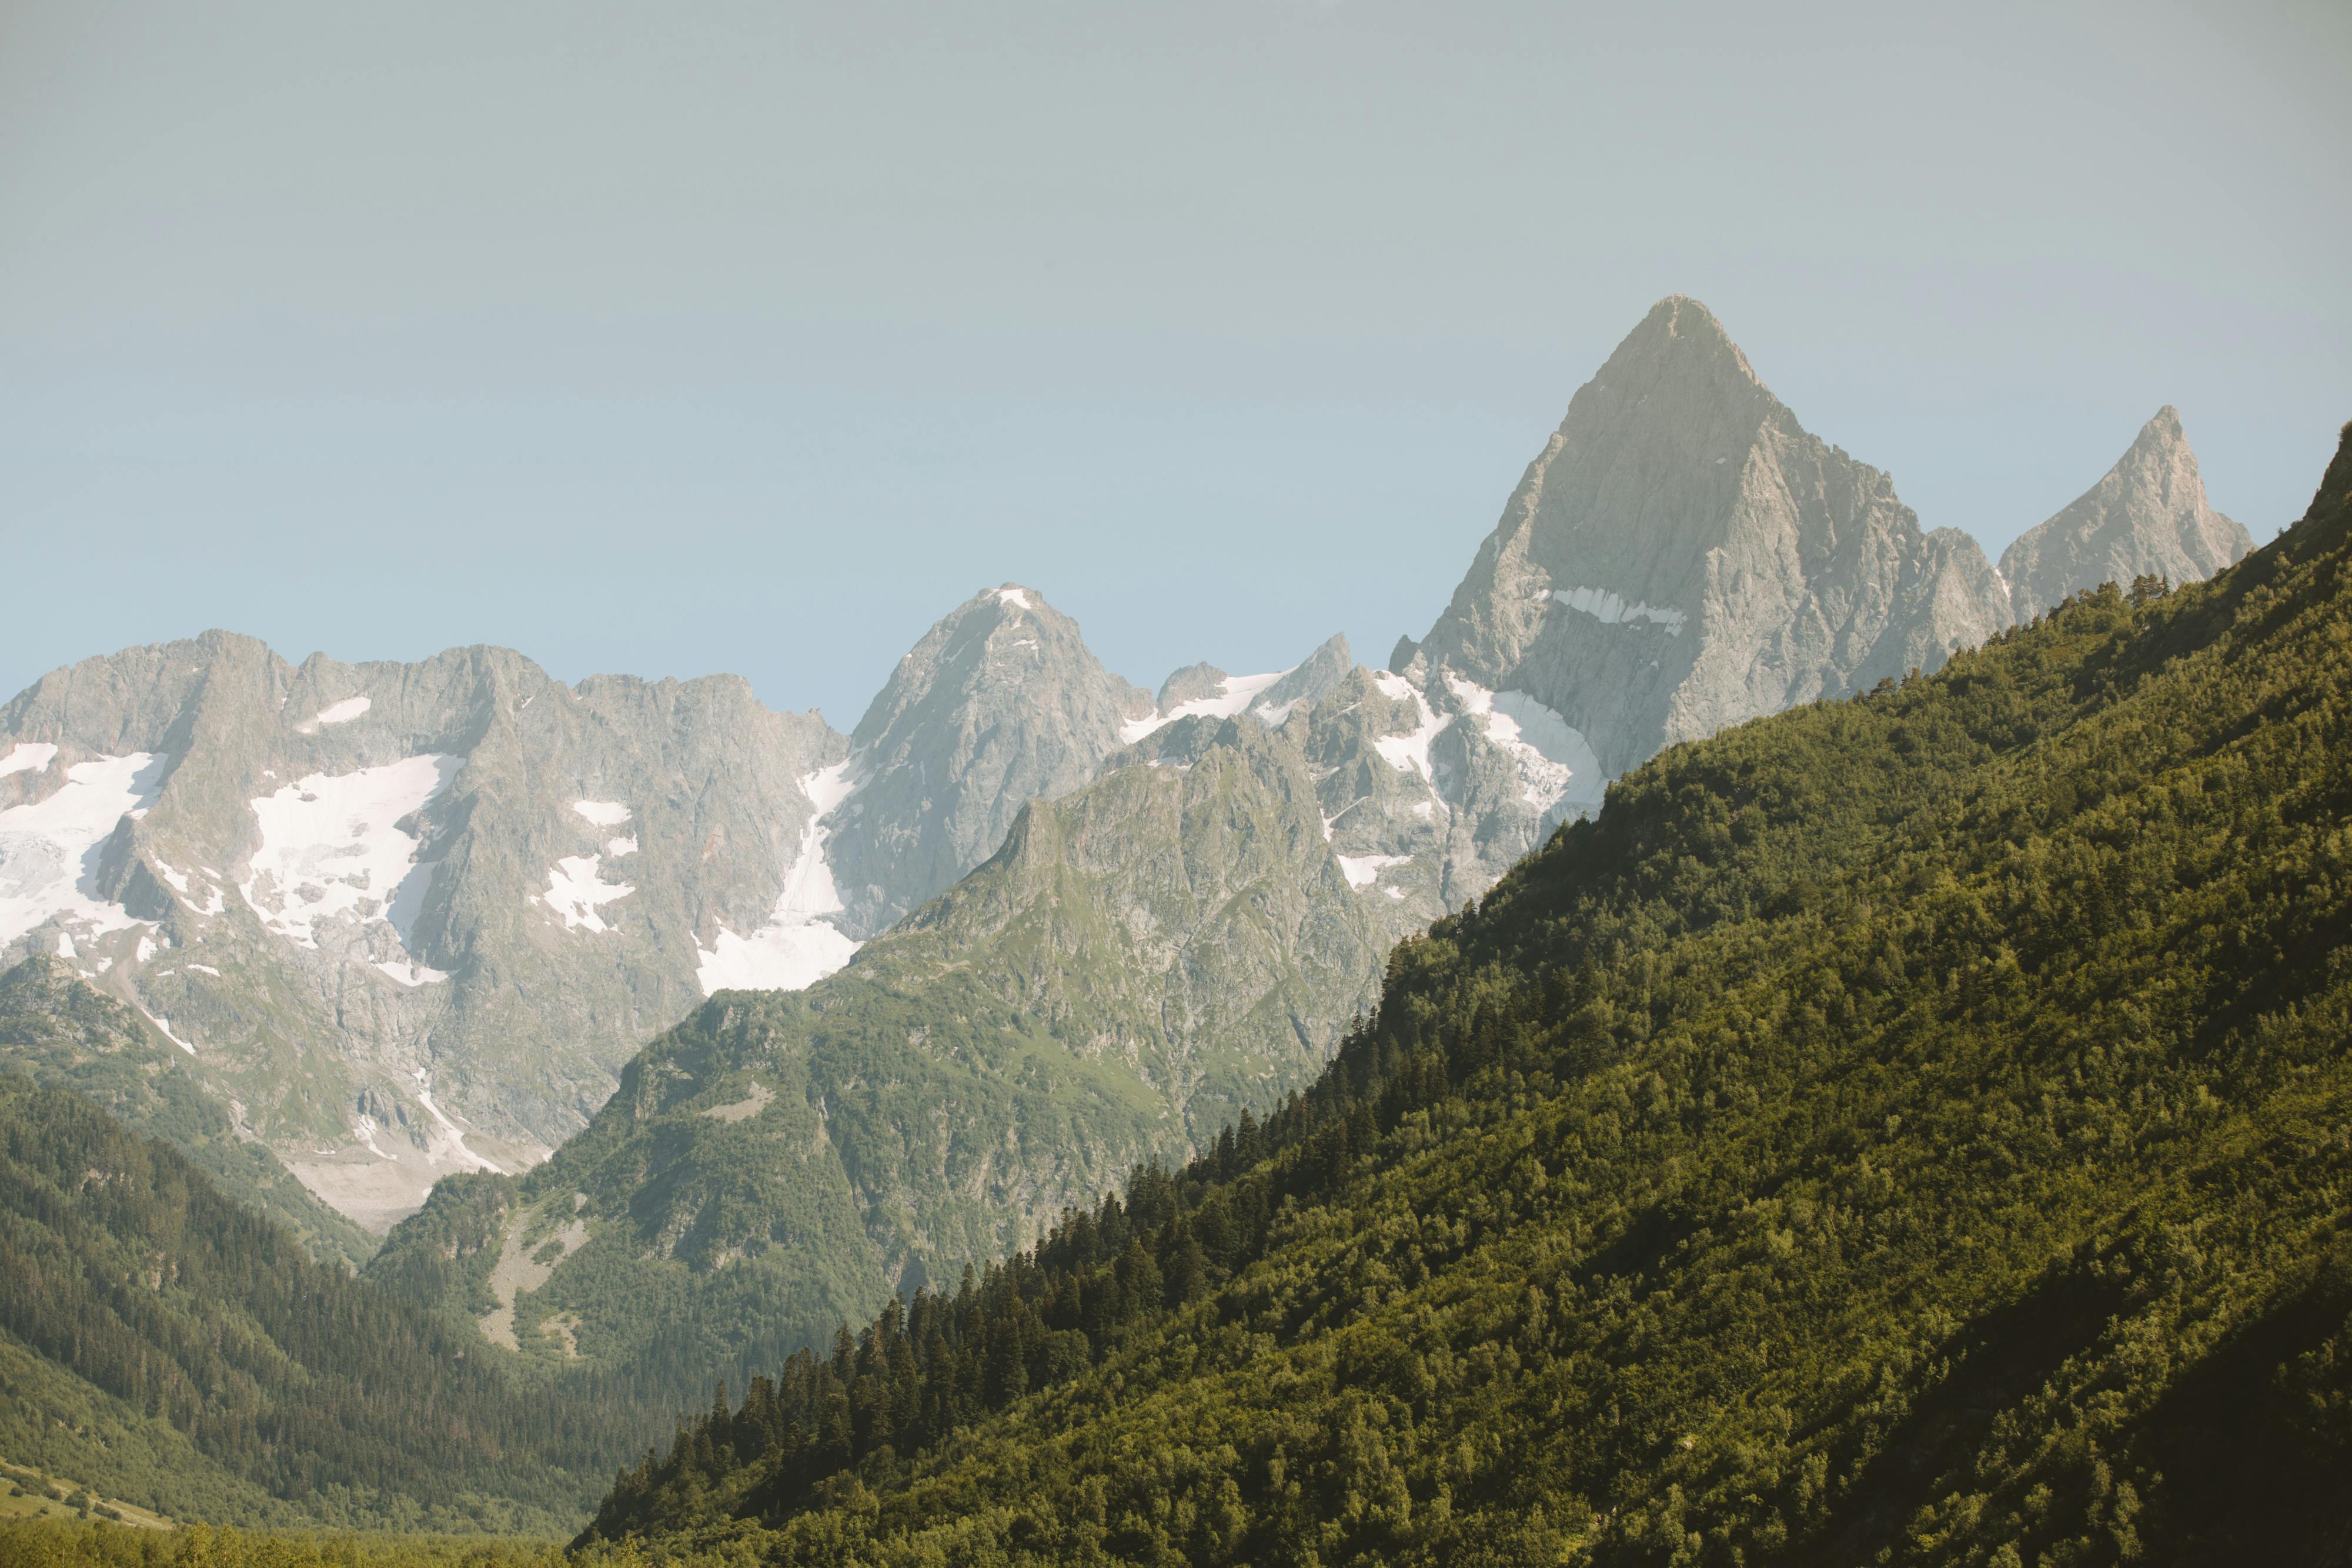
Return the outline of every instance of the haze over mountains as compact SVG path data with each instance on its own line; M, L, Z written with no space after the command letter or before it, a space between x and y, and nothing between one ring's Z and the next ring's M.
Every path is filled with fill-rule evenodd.
M61 668L0 709L0 952L52 955L144 1016L175 1070L328 1205L381 1232L450 1172L523 1173L589 1125L708 1097L669 1088L608 1103L649 1040L722 990L806 991L802 1020L951 971L1007 1011L986 1049L1034 1063L1046 1104L1097 1095L1078 1139L968 1156L954 1141L857 1155L842 1095L808 1075L806 1106L780 1105L865 1176L844 1188L847 1230L868 1253L841 1304L1015 1244L1138 1158L1180 1158L1244 1106L1263 1111L1308 1079L1376 989L1389 943L1465 904L1662 746L1924 668L2099 580L2203 575L2245 553L2246 532L2210 508L2179 420L2165 409L2106 478L1991 563L1957 529L1923 530L1887 477L1803 430L1701 305L1662 300L1574 399L1434 626L1376 672L1305 627L1293 670L1247 677L1192 665L1151 695L1107 671L1036 587L992 587L949 613L902 661L852 732L762 707L741 680L554 682L520 653L472 647L415 664L289 663L254 641L221 632ZM708 1272L753 1242L673 1213L680 1267ZM936 1064L914 1041L902 1070L919 1079ZM971 1206L940 1218L940 1182Z

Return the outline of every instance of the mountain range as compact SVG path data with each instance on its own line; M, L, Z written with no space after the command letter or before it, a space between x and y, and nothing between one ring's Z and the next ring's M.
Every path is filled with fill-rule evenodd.
M0 951L50 962L14 986L20 1017L71 1015L68 973L134 1010L142 1077L193 1110L148 1124L331 1255L352 1260L401 1220L370 1270L392 1289L551 1367L667 1368L665 1389L772 1358L904 1291L1022 1248L1141 1166L1181 1164L1246 1112L1264 1117L1307 1085L1380 993L1394 943L1464 909L1656 752L1800 704L1868 692L1989 640L2098 581L2200 576L2242 556L2251 540L2209 506L2177 416L2163 410L2107 476L1991 563L1964 533L1923 530L1885 476L1804 431L1703 306L1662 300L1577 394L1433 628L1369 670L1335 637L1285 671L1240 677L1198 664L1149 693L1108 672L1039 590L1012 583L977 592L910 649L852 732L762 707L741 680L558 682L507 650L460 649L418 664L288 663L252 640L217 632L62 668L0 708ZM0 1038L9 1062L90 1080L89 1063L30 1022Z
M1171 1173L1151 1171L950 1292L921 1291L756 1376L620 1478L579 1544L685 1564L2181 1564L2344 1562L2352 1552L2352 425L2303 521L2208 584L2105 586L1907 678L1667 748L1483 895L1394 950L1380 1000L1309 1091Z

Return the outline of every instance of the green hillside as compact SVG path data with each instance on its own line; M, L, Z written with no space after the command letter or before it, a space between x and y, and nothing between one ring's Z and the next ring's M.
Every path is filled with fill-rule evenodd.
M161 1139L182 1151L226 1194L287 1224L319 1260L356 1267L375 1250L375 1239L316 1197L257 1139L239 1136L226 1093L202 1078L203 1068L144 1021L132 1008L89 987L62 960L41 953L0 974L0 1069L18 1072L39 1083L68 1088L88 1098L134 1132Z
M594 1395L560 1403L525 1398L467 1335L310 1256L283 1227L227 1197L172 1146L131 1134L78 1095L0 1073L0 1455L172 1517L236 1522L556 1532L577 1520L597 1473L644 1428Z
M2210 584L2088 593L1939 672L1665 751L1465 913L1395 952L1379 1009L1311 1091L1171 1178L1155 1174L944 1300L927 1294L754 1384L617 1485L591 1534L777 1563L2024 1563L2340 1562L2352 1548L2352 429L2308 517Z
M1181 1161L1243 1107L1266 1108L1315 1076L1326 1056L1318 1030L1371 999L1382 945L1379 926L1330 856L1301 737L1304 717L1276 732L1249 720L1184 720L1153 735L1136 763L1073 795L1025 807L996 856L828 978L801 993L722 992L638 1055L591 1125L524 1177L449 1176L387 1239L367 1277L561 1376L594 1369L664 1416L832 1333L837 1323L1029 1242L1064 1205L1090 1202L1141 1161Z

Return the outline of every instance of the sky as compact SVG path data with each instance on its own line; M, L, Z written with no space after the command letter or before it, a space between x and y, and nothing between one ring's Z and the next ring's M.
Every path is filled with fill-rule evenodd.
M1927 527L1960 526L1994 551L2093 484L2161 403L2179 406L2214 502L2264 538L2302 512L2352 403L2352 8L2342 5L1389 5L1360 1L645 3L0 0L0 694L75 659L226 626L289 655L413 659L470 642L515 646L558 675L744 674L772 707L818 707L845 730L926 627L982 586L1022 581L1075 617L1108 665L1143 685L1202 658L1239 673L1287 665L1337 630L1369 664L1429 626L1573 392L1659 297L1701 298L1810 430L1884 469Z

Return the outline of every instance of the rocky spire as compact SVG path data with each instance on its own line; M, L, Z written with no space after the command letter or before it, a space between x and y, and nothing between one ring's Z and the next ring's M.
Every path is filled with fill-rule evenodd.
M1572 400L1565 420L1530 466L1444 613L1417 651L1431 681L1449 668L1489 689L1528 693L1587 741L1612 777L1668 744L1945 658L1952 648L2008 623L2007 604L1971 540L1927 538L1885 475L1812 436L1763 384L1710 311L1679 295L1659 302Z
M2126 587L2141 575L2160 575L2175 583L2201 580L2232 564L2253 548L2246 528L2211 507L2177 410L2166 404L2143 426L2131 446L2099 482L2063 510L2014 540L1999 562L2020 619L2049 609L2072 593L2111 580Z

